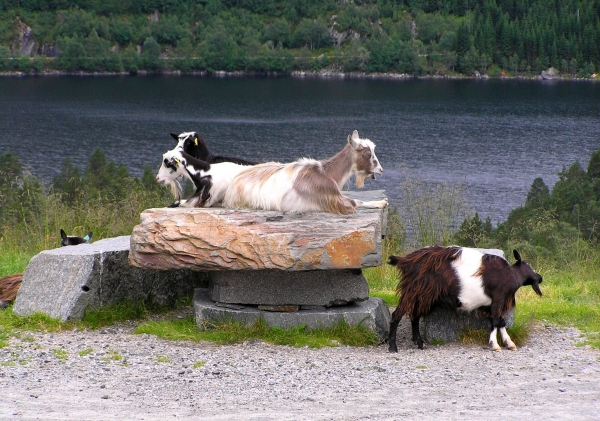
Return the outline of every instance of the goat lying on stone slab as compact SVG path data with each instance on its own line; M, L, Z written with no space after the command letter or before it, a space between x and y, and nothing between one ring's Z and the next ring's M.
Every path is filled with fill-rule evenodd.
M494 351L501 351L496 338L498 328L504 344L511 350L517 349L506 331L505 316L515 305L515 293L521 286L530 285L538 295L542 295L539 285L542 281L542 277L534 271L527 262L523 261L517 251L513 251L516 263L511 266L503 257L483 253L476 249L454 246L447 247L433 246L417 250L404 257L390 256L388 263L397 267L401 276L397 289L399 303L392 316L388 341L390 352L397 352L396 333L401 317L406 314L410 318L412 327L412 340L417 344L419 349L423 349L423 342L419 330L419 319L430 313L434 306L439 305L465 311L480 310L491 319L491 330L489 342Z
M369 139L360 139L357 131L354 131L343 150L331 158L321 161L306 158L287 164L271 162L248 167L238 166L223 170L225 163L210 164L196 160L177 148L164 154L162 165L157 176L157 181L165 185L170 185L174 191L180 191L180 186L175 183L179 176L184 176L193 181L196 187L194 206L206 207L214 205L222 201L225 208L239 209L276 210L286 212L324 211L339 214L353 213L356 207L375 208L386 208L387 200L367 202L349 199L341 194L340 188L345 184L352 174L356 174L356 186L362 187L367 176L373 178L383 172L374 151L375 146Z

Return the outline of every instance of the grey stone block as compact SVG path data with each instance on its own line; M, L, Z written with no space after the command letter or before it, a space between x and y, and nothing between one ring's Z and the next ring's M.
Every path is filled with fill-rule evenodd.
M344 319L349 325L362 325L375 332L381 340L387 339L391 317L388 308L383 300L372 297L365 301L344 306L334 307L322 310L301 310L293 313L285 312L273 312L261 311L252 305L241 309L233 309L220 307L210 300L208 289L195 289L194 300L195 320L200 329L205 329L211 322L234 321L249 325L262 318L271 327L289 328L304 325L310 329L333 326Z
M32 258L23 275L23 281L13 307L15 314L26 316L37 312L41 312L64 321L81 318L87 308L98 308L119 303L125 300L135 302L140 301L160 305L170 304L180 297L192 295L194 288L207 284L206 274L186 270L161 272L136 268L129 265L128 258L130 240L129 235L101 240L91 244L63 247L42 252Z
M316 271L290 272L279 270L260 270L250 271L210 272L210 297L214 302L259 305L294 305L325 306L344 305L349 303L368 299L369 289L368 284L361 270L338 270Z
M426 342L431 343L435 341L450 342L455 342L459 340L459 335L466 329L483 329L487 331L491 331L491 320L477 311L468 312L462 311L457 311L441 307L435 307L431 313L421 319L420 324L420 331L423 338ZM511 327L514 323L514 308L509 313L505 319L507 327Z

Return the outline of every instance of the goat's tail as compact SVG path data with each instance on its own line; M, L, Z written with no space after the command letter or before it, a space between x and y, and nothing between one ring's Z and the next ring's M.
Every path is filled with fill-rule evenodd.
M11 275L0 278L0 301L11 302L15 300L18 291L21 285L22 281L22 273Z
M394 266L398 266L397 265L399 261L399 257L397 256L391 255L388 257L388 261L387 263Z

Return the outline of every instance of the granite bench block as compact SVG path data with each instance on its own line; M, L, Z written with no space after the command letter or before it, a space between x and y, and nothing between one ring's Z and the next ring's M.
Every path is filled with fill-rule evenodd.
M23 281L18 293L13 309L14 313L23 316L41 312L64 321L82 318L87 308L95 309L110 305L114 305L127 300L133 302L142 301L153 304L162 305L172 304L180 297L191 296L195 287L208 285L206 274L186 270L174 271L161 271L145 270L129 266L128 259L130 239L128 235L98 241L94 243L75 246L70 246L44 251L33 257L23 274Z

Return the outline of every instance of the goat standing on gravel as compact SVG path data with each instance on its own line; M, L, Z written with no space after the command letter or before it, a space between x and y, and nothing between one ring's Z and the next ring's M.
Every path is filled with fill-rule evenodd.
M439 305L466 311L479 310L487 314L491 321L491 331L489 342L494 351L501 351L496 338L498 328L504 344L511 350L517 350L506 330L505 316L515 305L515 293L521 286L530 285L538 295L542 295L539 285L542 281L542 277L533 271L529 264L522 260L518 252L513 250L516 263L511 266L503 257L483 253L476 249L453 246L447 247L433 246L417 250L404 257L390 256L388 263L397 267L402 277L396 291L400 296L398 306L392 315L388 340L390 352L397 352L396 333L401 317L406 314L410 317L412 328L412 340L417 344L419 349L423 349L423 342L419 330L419 319L430 313L434 306Z

